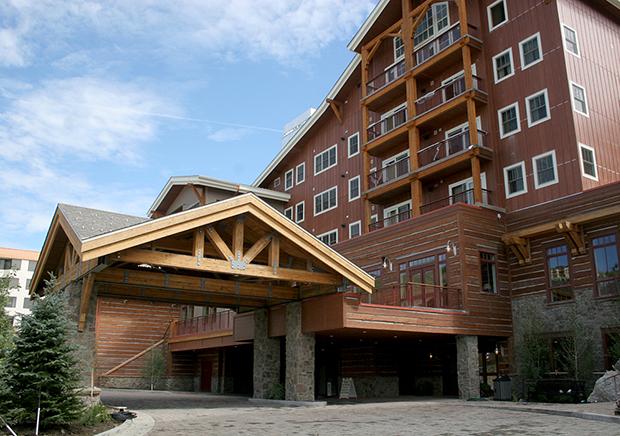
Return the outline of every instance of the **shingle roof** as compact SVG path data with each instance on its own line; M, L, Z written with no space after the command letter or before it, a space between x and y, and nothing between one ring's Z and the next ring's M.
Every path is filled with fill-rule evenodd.
M148 218L128 215L82 207L64 204L59 204L58 207L80 240L84 240L107 233L135 225L149 220Z

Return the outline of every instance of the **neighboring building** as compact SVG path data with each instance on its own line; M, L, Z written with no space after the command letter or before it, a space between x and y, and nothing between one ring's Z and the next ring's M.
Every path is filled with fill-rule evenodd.
M5 310L11 319L14 325L18 324L22 315L30 314L31 303L29 296L30 282L35 268L39 253L35 251L0 247L0 276L5 277L9 276L9 303Z

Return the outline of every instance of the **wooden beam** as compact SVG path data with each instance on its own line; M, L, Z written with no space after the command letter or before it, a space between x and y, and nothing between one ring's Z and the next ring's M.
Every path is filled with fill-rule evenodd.
M200 265L196 265L195 258L191 256L153 251L141 249L129 249L116 254L111 257L118 261L139 264L143 263L176 268L253 277L276 280L319 284L340 285L342 281L338 275L327 273L310 272L303 270L280 268L274 272L273 267L253 264L246 265L242 268L233 268L232 262L216 259L204 258Z
M473 185L473 190L474 204L478 205L483 203L482 186L481 181L481 177L480 160L478 156L472 156L470 160L471 166L471 170Z
M206 205L206 191L205 193L206 188L204 187L197 188L194 184L190 184L191 187L197 197L199 201L200 206L202 206Z
M531 262L531 256L529 240L528 239L505 235L501 238L505 244L508 245L511 250L517 258L520 264L528 263Z
M194 230L193 241L193 254L197 259L201 259L204 255L205 236L205 232L203 228L199 228Z
M329 98L325 100L330 106L330 107L334 113L340 124L343 124L342 109L342 103L339 102L335 100Z
M229 248L228 246L223 240L217 231L213 226L206 226L206 234L209 240L212 245L221 256L231 262L234 258L233 252Z
M239 260L243 257L244 251L244 221L245 219L243 215L236 217L233 225L232 246L232 250L234 258Z
M421 20L425 15L430 5L428 1L424 3L426 4L421 5L421 8L419 14L414 19L411 26L412 30L412 33L415 34L416 29L419 24ZM413 12L415 13L415 9Z
M585 240L584 240L582 227L572 223L566 220L561 220L556 225L556 231L559 233L564 235L570 245L572 254L585 254L586 252Z
M150 351L157 347L161 345L165 342L165 339L161 339L145 349L113 368L101 375L104 376L108 376L122 368L137 359L141 357Z
M271 267L274 274L278 273L280 261L280 240L278 235L274 235L272 239L271 243L269 247L268 260L268 266Z
M90 303L90 299L92 292L94 281L95 276L92 272L83 279L80 300L80 304L78 326L78 331L80 332L84 331L89 310Z
M267 234L262 237L254 243L250 249L245 253L243 257L243 261L248 264L252 262L255 258L272 240L273 235Z

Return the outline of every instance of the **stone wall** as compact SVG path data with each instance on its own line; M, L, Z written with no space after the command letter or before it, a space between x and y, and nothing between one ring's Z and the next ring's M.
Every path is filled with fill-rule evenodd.
M399 376L385 376L375 375L373 376L359 376L353 377L356 393L358 398L393 398L399 396Z
M285 399L293 401L314 401L315 371L315 338L314 334L307 334L302 332L302 316L301 303L289 303L286 307L286 376Z
M460 399L480 398L479 364L478 343L478 336L460 336L456 336L457 356L457 370L459 393Z
M146 390L150 389L150 379L143 377L100 377L98 387L122 389L142 389ZM182 391L196 391L196 386L195 377L163 377L155 384L154 389L157 390ZM199 385L199 378L198 380L198 387Z
M268 337L268 311L264 309L254 311L255 332L253 346L253 382L254 398L259 398L264 399L273 396L274 389L280 383L280 340Z

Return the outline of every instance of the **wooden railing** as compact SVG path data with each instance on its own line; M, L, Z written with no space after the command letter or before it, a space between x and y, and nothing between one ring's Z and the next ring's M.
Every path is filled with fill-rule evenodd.
M423 148L418 151L418 161L421 168L452 155L456 154L465 150L471 145L470 142L469 128L458 134ZM476 145L483 146L485 143L486 132L482 130L478 130L478 140Z
M368 97L384 87L395 81L404 75L406 70L405 67L405 61L404 59L399 62L391 66L368 81L367 86L366 84Z
M426 213L448 206L459 203L464 204L474 204L474 189L470 189L457 194L445 197L421 205L421 213ZM492 204L492 192L486 189L482 189L482 205L488 205Z
M368 134L368 141L371 141L379 137L388 133L404 124L407 120L407 111L405 106L393 114L370 125L367 130Z
M418 47L414 47L414 59L415 63L414 67L420 65L445 50L461 38L460 23L455 23L451 28L437 36L431 40Z
M406 220L411 219L412 215L411 209L403 212L396 215L391 216L380 221L374 222L369 225L369 231L373 231L379 229L393 225Z
M417 99L415 103L416 109L416 118L462 95L470 89L466 89L464 76L460 76L449 82ZM481 79L477 76L473 76L473 89L477 90L481 90Z
M393 163L369 174L369 188L371 189L388 183L408 174L410 170L409 160L409 156L406 156Z
M376 291L372 294L366 294L361 296L361 303L367 304L412 308L418 307L423 308L454 309L463 309L462 292L460 288L413 282L409 282L405 284L394 285Z
M236 313L230 309L225 311L217 312L213 314L177 321L173 324L171 332L171 337L185 336L189 336L212 332L231 330L233 329L233 324Z

